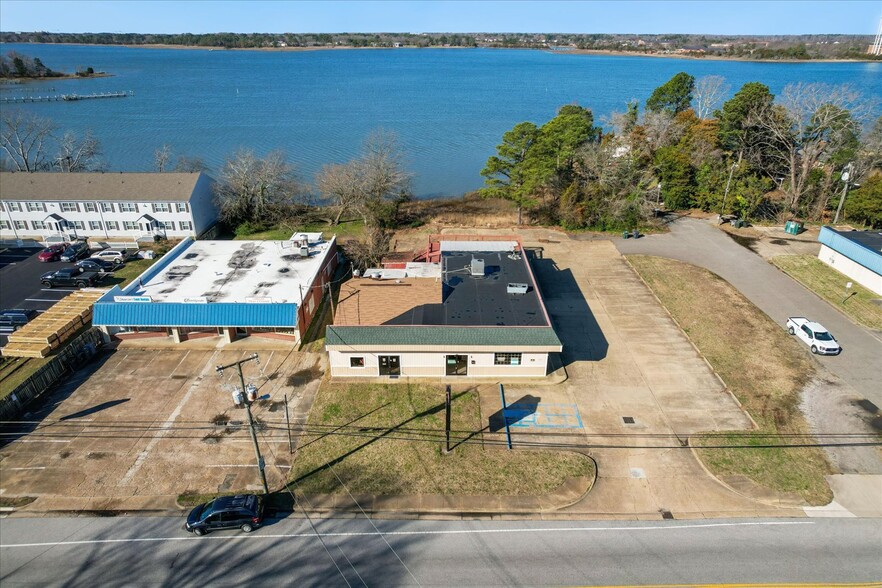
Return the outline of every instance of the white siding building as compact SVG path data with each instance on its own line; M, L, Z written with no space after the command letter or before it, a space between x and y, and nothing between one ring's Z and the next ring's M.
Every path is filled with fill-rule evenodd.
M217 210L213 200L212 179L203 173L39 173L10 172L0 174L0 239L35 239L41 241L65 241L81 237L112 241L152 239L156 236L167 238L199 237L217 222Z

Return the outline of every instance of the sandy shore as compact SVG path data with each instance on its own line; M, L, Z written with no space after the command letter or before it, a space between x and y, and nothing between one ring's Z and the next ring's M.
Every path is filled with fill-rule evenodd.
M114 74L103 72L97 72L87 76L81 76L74 74L64 74L55 76L45 77L5 78L0 78L0 84L5 83L5 84L16 85L16 82L44 82L75 79L86 79L99 78L114 77Z

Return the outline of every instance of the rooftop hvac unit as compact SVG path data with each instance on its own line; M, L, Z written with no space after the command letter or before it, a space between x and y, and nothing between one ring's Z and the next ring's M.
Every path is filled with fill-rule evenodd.
M304 257L308 257L309 255L309 247L307 246L301 246L300 249L300 256Z
M470 270L471 276L479 276L483 277L485 274L485 264L483 259L472 258L471 263Z
M507 294L526 294L530 286L526 283L508 283L507 288Z

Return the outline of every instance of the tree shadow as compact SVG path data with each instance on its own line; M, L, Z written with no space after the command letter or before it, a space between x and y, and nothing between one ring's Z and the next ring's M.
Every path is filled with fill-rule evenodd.
M78 412L63 416L58 419L60 421L81 418L124 403L130 401L130 398L125 398L105 402L83 410Z
M526 252L533 268L555 331L563 346L563 350L560 355L562 363L566 366L578 361L598 361L607 357L608 343L571 270L559 268L553 259L545 258L541 249L527 248Z

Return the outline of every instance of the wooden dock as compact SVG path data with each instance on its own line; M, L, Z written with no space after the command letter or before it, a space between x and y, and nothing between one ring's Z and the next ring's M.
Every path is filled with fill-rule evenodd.
M134 91L110 92L87 94L62 94L39 96L28 96L0 97L0 103L29 103L42 102L65 101L74 101L105 98L120 98L134 96Z

